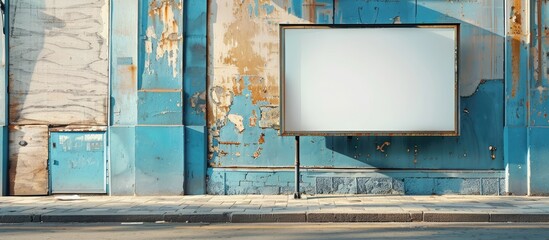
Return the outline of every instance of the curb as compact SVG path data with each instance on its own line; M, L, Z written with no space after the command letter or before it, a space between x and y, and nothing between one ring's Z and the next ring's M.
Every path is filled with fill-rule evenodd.
M32 215L16 214L0 215L0 223L26 223L31 222L80 223L103 222L158 222L160 221L178 223L284 223L292 222L296 223L300 222L305 223L350 222L549 222L549 213L478 213L456 212L424 212L402 213L327 213L317 212L277 213L252 213L236 212L234 213L188 214L104 214L100 213L94 214L82 214L50 213L39 215Z
M412 217L410 213L307 213L307 222L412 222Z

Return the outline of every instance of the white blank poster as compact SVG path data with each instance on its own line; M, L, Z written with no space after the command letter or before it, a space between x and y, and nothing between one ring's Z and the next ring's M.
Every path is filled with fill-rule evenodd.
M282 26L282 73L282 135L366 135L370 134L423 135L458 135L457 98L457 43L457 26L453 25L426 27L381 27L335 28L327 27L315 28Z

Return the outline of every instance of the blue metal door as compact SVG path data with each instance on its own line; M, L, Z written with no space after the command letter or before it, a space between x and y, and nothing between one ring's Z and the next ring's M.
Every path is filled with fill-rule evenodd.
M51 193L106 193L106 181L105 132L51 132L49 146L49 162L51 189Z

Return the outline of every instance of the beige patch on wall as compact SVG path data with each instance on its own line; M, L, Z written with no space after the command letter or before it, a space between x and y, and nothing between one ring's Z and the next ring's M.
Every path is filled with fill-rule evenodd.
M209 8L209 30L208 49L210 49L208 58L209 80L208 122L211 128L214 125L221 127L227 122L227 117L235 95L243 95L243 89L249 90L252 104L279 105L279 23L307 23L309 22L288 13L288 1L270 1L265 0L259 1L257 6L254 0L211 0ZM263 6L265 5L272 6L274 10L269 13ZM243 80L244 75L250 80L247 86Z
M47 0L36 1L32 0L15 0L10 3L10 53L9 76L10 124L54 124L107 125L108 74L108 0L73 0L69 1Z

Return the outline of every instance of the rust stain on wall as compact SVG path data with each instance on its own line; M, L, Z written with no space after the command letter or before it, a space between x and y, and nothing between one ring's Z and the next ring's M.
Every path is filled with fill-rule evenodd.
M119 90L123 93L131 93L137 90L137 68L134 64L126 66L120 67L119 66L118 71L120 76L124 76L127 78L120 81Z
M221 145L238 145L242 144L240 142L228 141L219 141L218 143Z
M509 35L511 39L511 49L512 57L511 61L512 67L511 71L512 73L512 85L511 96L515 97L519 86L520 74L520 51L523 33L522 28L522 5L520 0L515 0L511 8L511 12L509 22Z
M258 147L258 149L254 152L252 157L255 159L259 158L261 156L261 152L263 149L262 147Z
M544 36L545 34L544 39L545 39L544 41L545 43L543 44L548 45L549 45L549 27L547 26L545 26L544 29Z
M259 102L267 102L270 104L279 104L279 95L278 97L279 85L272 85L266 82L269 78L271 79L275 78L270 76L270 77L266 79L261 77L250 77L250 83L248 86L248 88L252 94L251 93L252 104L256 104Z
M251 127L255 127L257 123L257 115L255 110L252 110L252 113L249 119L249 126Z
M259 138L258 141L259 144L261 144L265 143L265 134L262 133Z
M310 22L314 22L316 19L316 11L315 11L317 6L326 5L324 4L318 4L317 5L316 0L305 0L303 6L307 8L308 8L307 16L304 16L304 18L308 19Z
M543 57L542 59L543 51L543 41L542 43L543 33L542 29L543 24L542 17L543 11L542 7L543 7L542 1L537 1L537 9L536 7L537 12L536 17L537 15L537 46L535 49L537 50L537 54L534 54L535 58L535 62L537 62L536 66L535 64L534 79L539 83L537 84L541 84L542 79L543 63Z
M235 82L233 86L233 91L235 95L241 95L243 92L245 85L244 80L241 76L240 78L234 80Z
M137 73L137 66L133 64L128 67L128 71L129 71L131 75L131 79L130 80L132 84L132 86L135 86L136 85Z

